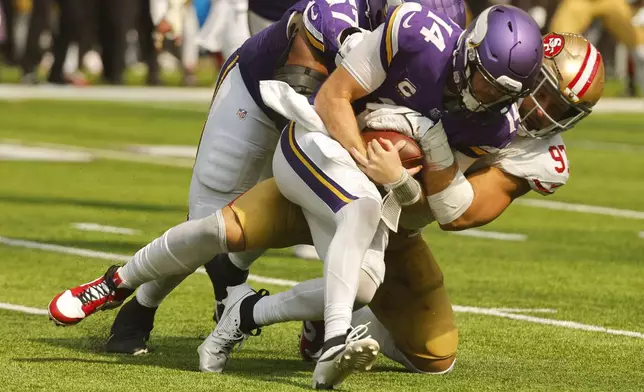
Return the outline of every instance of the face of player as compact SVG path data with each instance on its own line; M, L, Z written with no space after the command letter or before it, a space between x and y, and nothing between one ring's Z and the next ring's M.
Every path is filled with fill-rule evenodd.
M550 126L555 122L559 122L573 115L571 112L572 107L562 96L560 92L550 83L542 83L534 92L531 97L524 99L519 109L520 116L525 122L528 129L535 130L542 129Z
M463 95L463 103L468 110L475 112L486 111L494 111L502 109L510 104L513 98L504 91L496 84L483 74L479 69L475 69L472 74L468 82L468 86Z
M472 91L473 93L481 104L488 105L496 102L500 100L505 97L505 93L489 82L483 75L479 70L476 70L472 77Z

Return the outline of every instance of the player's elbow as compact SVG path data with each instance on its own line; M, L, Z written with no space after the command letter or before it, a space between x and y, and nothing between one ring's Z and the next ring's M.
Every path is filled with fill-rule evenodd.
M441 229L444 231L459 231L482 226L493 221L497 214L489 214L484 211L480 211L477 209L471 207L458 217L449 223L440 224Z
M460 231L468 229L474 227L478 226L474 220L465 213L460 216L451 222L447 223L440 224L440 228L444 231Z

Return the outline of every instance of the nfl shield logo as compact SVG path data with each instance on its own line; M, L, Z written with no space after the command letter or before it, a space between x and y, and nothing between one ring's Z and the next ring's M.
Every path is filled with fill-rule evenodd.
M240 120L244 120L245 119L247 115L247 111L243 109L239 109L237 113L237 115Z

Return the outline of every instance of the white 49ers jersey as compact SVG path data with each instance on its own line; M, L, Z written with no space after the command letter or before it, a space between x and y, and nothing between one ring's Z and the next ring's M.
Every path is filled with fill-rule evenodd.
M468 168L474 171L484 167L496 167L509 174L527 180L533 190L543 195L550 195L567 182L569 175L569 164L563 139L559 134L546 139L537 139L518 137L506 147L486 155L473 162L463 159L462 154L457 154L459 163L463 172Z

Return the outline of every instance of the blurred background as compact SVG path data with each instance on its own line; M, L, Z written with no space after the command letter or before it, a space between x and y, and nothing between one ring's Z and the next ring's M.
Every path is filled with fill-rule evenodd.
M43 83L80 86L105 84L126 85L209 86L214 82L220 65L246 38L276 20L295 1L291 0L0 0L0 83L31 85ZM641 93L644 82L644 75L638 76L638 69L644 74L644 0L467 0L469 20L491 4L509 3L527 10L541 26L544 33L551 30L584 33L603 53L609 81L606 96L636 96Z

